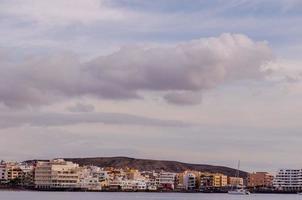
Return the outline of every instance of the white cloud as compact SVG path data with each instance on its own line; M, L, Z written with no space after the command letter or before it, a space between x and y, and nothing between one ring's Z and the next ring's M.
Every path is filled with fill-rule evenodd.
M281 81L296 82L301 80L302 78L302 62L299 60L294 60L282 59L280 58L268 63L266 66L267 69L271 69L272 72L267 78L271 80L277 81Z

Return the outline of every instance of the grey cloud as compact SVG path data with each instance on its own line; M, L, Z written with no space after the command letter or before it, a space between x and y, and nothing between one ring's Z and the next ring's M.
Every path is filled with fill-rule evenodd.
M4 128L17 127L27 125L35 127L61 126L78 124L83 123L99 123L108 124L131 125L151 126L168 127L172 127L193 126L193 124L187 123L182 121L172 120L165 120L133 115L128 114L114 113L96 113L98 112L90 113L74 113L70 114L62 113L53 113L37 112L33 113L17 112L13 112L9 113L0 113L0 128Z
M94 106L90 104L86 104L78 103L72 106L68 107L67 106L67 110L71 112L93 112L95 108L94 107Z
M295 83L300 82L301 78L299 77L294 77L287 75L285 77L285 81L289 83Z
M33 106L49 104L68 98L87 96L117 100L143 98L139 91L156 91L169 94L163 97L169 102L176 101L176 94L172 99L171 93L187 92L192 93L198 93L230 82L249 79L257 80L262 78L269 72L263 70L262 66L272 59L271 49L263 42L255 42L243 35L237 34L223 34L218 37L206 38L179 44L173 47L143 47L135 46L125 47L108 56L101 56L88 62L83 63L74 55L65 53L51 56L25 58L21 61L9 62L4 58L0 58L0 101L6 105L12 107ZM183 100L184 104L197 104L196 100ZM182 103L179 96L178 104Z
M164 98L167 102L178 105L195 105L200 104L202 100L202 96L201 93L185 92L178 92L176 93L169 93L165 95L164 94Z
M238 35L224 34L217 38L209 38L192 41L168 48L155 48L147 49L136 47L124 48L117 52L109 56L99 58L89 63L94 75L108 83L117 84L129 90L134 91L142 89L145 90L183 90L196 91L213 88L227 80L253 79L262 77L266 74L261 71L261 66L272 58L271 51L265 43L255 42L243 35Z

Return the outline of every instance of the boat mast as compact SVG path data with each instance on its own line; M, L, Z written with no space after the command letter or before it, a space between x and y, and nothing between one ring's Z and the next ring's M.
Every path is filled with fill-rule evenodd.
M238 162L236 174L236 178L239 178L240 173L239 168L240 170L240 160L238 160Z

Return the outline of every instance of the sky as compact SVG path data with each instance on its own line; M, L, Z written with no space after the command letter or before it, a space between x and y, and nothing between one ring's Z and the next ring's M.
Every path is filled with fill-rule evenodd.
M285 167L302 167L302 162L300 158L302 138L301 131L302 99L302 25L302 1L295 0L117 0L0 0L0 160L21 160L66 157L126 156L140 158L171 160L236 167L237 161L241 160L242 169L249 171L273 171Z

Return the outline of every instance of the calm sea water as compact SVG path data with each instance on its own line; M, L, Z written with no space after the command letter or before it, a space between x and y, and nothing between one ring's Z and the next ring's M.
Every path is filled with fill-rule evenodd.
M75 192L76 193L67 192L18 192L0 191L0 200L70 200L132 200L242 200L302 200L302 195L288 194L284 195L280 194L277 195L273 194L253 194L249 196L234 196L226 194L204 194L200 193L194 194L172 193L103 193Z

